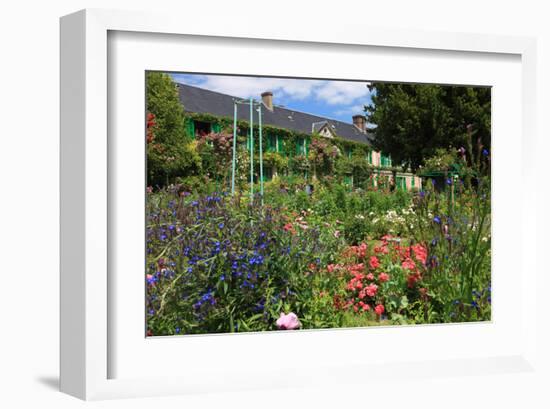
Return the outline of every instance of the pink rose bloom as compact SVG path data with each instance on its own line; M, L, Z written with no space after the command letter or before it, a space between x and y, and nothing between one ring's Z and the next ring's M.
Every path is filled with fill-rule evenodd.
M377 257L375 256L371 256L369 262L371 268L375 269L379 267L380 265L380 263Z
M389 279L389 275L386 273L380 273L379 277L378 277L380 282L387 282Z
M292 313L287 314L281 313L280 317L276 322L278 329L287 330L291 330L300 328L301 324L296 315L296 314Z
M409 270L413 270L417 267L416 266L413 260L409 258L406 259L406 260L402 262L402 267L405 269Z
M376 284L370 284L370 285L366 287L366 293L369 297L373 297L376 295L378 287Z
M381 315L384 313L385 309L383 305L381 304L377 304L375 308L375 313L380 316Z
M341 231L337 230L334 232L334 237L337 238L340 236L340 232Z

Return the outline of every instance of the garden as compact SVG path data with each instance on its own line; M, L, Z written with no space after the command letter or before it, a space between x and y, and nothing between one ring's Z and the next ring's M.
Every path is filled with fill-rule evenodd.
M437 149L423 159L417 170L423 177L423 186L407 190L400 189L359 160L364 154L361 147L349 156L337 144L315 136L307 153L288 157L271 153L266 159L278 163L279 174L266 182L254 179L253 195L246 177L239 178L233 195L228 170L230 164L232 135L226 124L218 130L195 139L186 137L183 143L174 143L170 132L185 134L185 116L170 98L158 99L153 95L149 97L147 123L148 183L146 197L146 248L145 289L146 331L149 336L357 327L485 321L491 319L491 209L490 152L469 126L462 146ZM240 168L248 169L246 139L239 150ZM352 185L346 178L347 174L355 177Z

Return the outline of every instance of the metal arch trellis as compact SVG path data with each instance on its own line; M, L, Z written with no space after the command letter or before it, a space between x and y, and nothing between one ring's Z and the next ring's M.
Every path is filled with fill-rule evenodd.
M256 101L252 98L248 99L234 99L233 141L232 154L232 167L231 194L234 195L235 191L235 179L237 158L236 156L237 146L236 142L237 138L237 125L238 105L249 105L250 109L249 136L248 134L249 141L250 163L250 195L251 201L253 200L254 190L254 125L253 118L254 106L257 106L258 118L259 140L259 152L260 192L261 204L263 205L264 196L263 165L262 124L262 103Z

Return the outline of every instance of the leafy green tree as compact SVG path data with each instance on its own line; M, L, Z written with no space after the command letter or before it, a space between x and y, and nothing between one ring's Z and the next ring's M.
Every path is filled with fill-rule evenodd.
M176 85L167 74L156 72L147 72L146 80L147 128L147 181L149 186L163 186L171 182L178 176L187 176L195 174L200 170L200 158L193 144L186 135L183 108L180 102Z
M372 103L364 107L370 123L376 126L373 132L373 144L376 149L391 155L394 164L402 164L404 168L410 167L415 172L422 163L424 158L433 156L438 148L457 148L471 146L477 149L490 149L491 89L484 87L448 86L417 84L397 84L374 82L368 86L372 93ZM468 125L472 128L474 132L468 132ZM477 150L469 156L478 155ZM473 157L467 159L472 162Z

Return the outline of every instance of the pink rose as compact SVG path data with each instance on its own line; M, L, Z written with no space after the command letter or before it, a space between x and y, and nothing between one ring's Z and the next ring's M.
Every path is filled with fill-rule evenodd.
M296 314L292 313L287 314L281 313L280 317L276 322L278 329L287 330L297 329L301 327L301 324L296 315Z
M381 304L377 304L375 308L375 313L380 316L381 315L384 313L385 309L383 305Z
M380 273L379 277L378 277L380 282L385 282L389 281L389 275L386 273Z
M366 287L366 293L369 297L373 297L376 295L378 287L376 284L370 284L370 285Z

